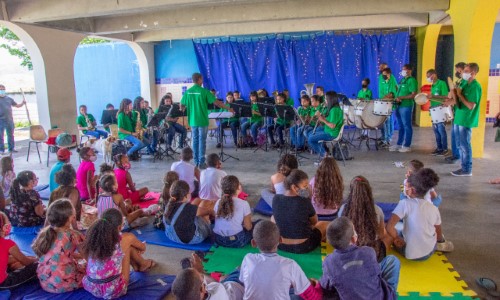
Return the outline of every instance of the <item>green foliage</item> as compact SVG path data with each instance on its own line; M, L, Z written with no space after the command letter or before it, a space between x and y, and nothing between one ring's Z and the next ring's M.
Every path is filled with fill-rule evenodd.
M5 49L12 55L17 57L21 59L21 66L27 67L31 71L33 68L31 58L26 48L17 35L16 35L11 31L5 27L0 26L0 35L1 41L0 47Z
M16 129L17 128L23 128L28 127L30 126L29 121L25 120L27 121L16 121L14 124Z
M86 37L80 43L80 45L89 44L109 43L111 42L110 40L98 38Z

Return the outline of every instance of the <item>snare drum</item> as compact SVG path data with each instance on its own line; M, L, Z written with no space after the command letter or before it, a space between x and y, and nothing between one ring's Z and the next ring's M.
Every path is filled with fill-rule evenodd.
M375 100L374 103L373 114L378 115L384 116L388 116L392 114L392 109L393 105L392 101L385 101Z
M435 107L430 108L430 112L433 125L434 124L441 123L445 122L450 121L453 119L453 112L450 106L444 106L440 105Z

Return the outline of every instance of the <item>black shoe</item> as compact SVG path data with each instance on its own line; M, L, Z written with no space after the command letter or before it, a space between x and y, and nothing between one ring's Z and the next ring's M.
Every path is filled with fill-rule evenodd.
M445 158L445 162L449 164L454 164L459 161L459 158L457 158L453 156L450 156Z
M450 150L445 149L447 150L438 151L440 152L435 155L437 156L444 156L448 155L449 151Z
M217 143L216 146L216 148L221 148L221 143Z
M430 155L434 156L438 155L438 153L442 152L442 150L435 149Z

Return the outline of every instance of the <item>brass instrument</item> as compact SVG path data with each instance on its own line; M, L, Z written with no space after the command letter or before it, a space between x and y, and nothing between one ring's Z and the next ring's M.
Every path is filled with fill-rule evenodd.
M313 91L313 90L315 83L308 83L304 84L305 88L307 89L305 90L300 91L301 96L302 95L305 94L309 96L312 96L314 94Z
M140 113L139 111L135 111L137 115L137 117L135 129L135 133L137 134L137 138L142 141L144 133L143 125L142 122L140 118Z
M84 115L87 125L87 130L92 131L96 130L95 129L95 128L90 120L88 116L88 114L86 114Z
M312 134L315 134L315 132L320 122L319 121L319 116L317 117L316 117L316 113L314 117L313 115L313 119L316 118L316 122L315 120L316 123L314 128ZM324 116L323 115L323 113L321 113L321 109L324 109L325 108L325 104L326 102L327 101L323 102L318 111L320 112L320 116Z

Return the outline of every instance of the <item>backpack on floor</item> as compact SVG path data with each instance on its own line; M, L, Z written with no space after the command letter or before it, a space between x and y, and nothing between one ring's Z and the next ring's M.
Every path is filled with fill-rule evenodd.
M345 143L342 142L335 144L333 151L332 149L333 155L333 156L337 161L341 161L343 160L342 156L342 152L345 160L352 160L353 158L353 156L351 156L348 145Z

